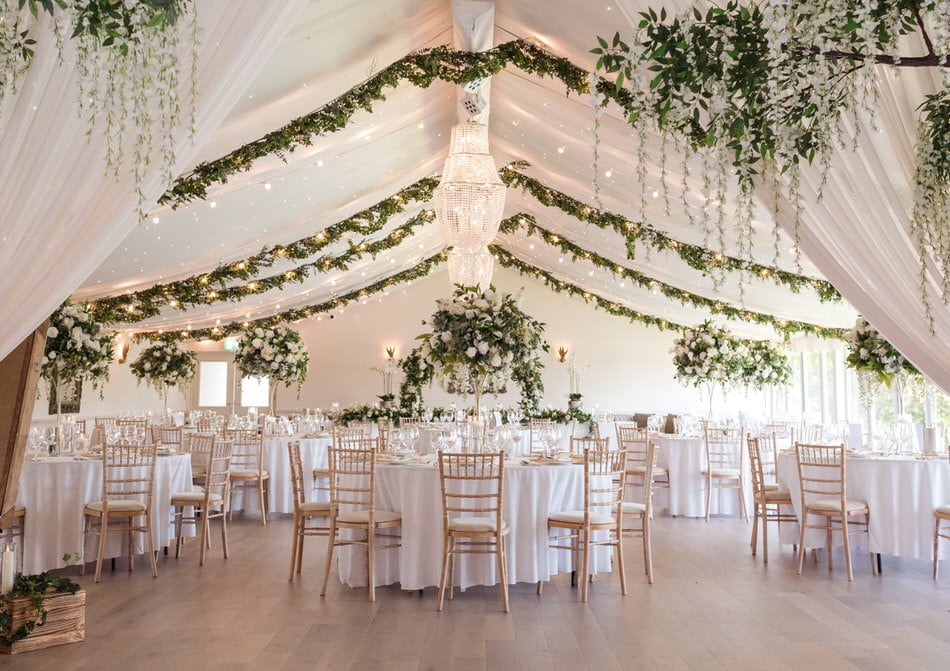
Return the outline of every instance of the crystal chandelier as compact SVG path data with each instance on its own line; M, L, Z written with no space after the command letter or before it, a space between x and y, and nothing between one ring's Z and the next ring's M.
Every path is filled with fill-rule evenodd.
M487 286L490 282L493 270L493 259L487 248L499 230L505 202L506 189L498 175L494 160L488 150L488 127L480 123L467 122L452 127L449 154L444 165L441 183L434 193L434 208L442 237L453 249L449 253L449 272L452 283L467 286Z

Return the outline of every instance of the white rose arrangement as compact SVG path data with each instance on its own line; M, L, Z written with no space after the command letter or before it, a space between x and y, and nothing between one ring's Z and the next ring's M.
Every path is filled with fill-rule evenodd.
M845 334L850 350L846 360L849 366L860 372L872 373L879 382L889 386L896 376L908 375L913 376L919 375L919 371L875 329L862 317L858 317L854 328Z
M751 341L746 343L747 355L743 367L741 380L744 385L757 389L765 389L770 387L787 385L791 379L792 369L787 355L774 343L767 341Z
M96 390L109 378L109 366L113 357L113 335L103 325L93 319L92 314L82 306L67 301L51 315L41 367L41 375L53 387L78 381L89 381Z
M168 387L177 387L184 389L189 385L195 374L197 361L196 355L192 352L187 350L177 341L156 342L143 350L130 367L133 374L140 382L144 381L157 390L163 391Z
M672 351L676 378L682 383L698 387L703 384L719 384L725 386L741 380L745 361L749 351L746 344L733 336L729 330L707 321L698 327L685 329L680 338L675 339Z
M298 332L288 327L251 327L244 334L240 348L235 357L235 362L242 375L254 377L268 377L272 382L277 381L288 383L296 382L299 390L300 384L306 379L309 363L309 353Z

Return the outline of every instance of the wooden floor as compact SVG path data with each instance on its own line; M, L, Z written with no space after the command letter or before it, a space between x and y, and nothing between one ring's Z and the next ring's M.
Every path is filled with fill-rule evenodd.
M365 591L342 587L333 577L327 598L319 597L324 539L311 539L302 580L287 583L290 520L283 516L264 528L255 519L235 520L232 526L232 557L225 562L216 547L205 567L198 568L196 543L190 543L183 558L159 557L159 579L152 579L142 559L131 575L121 559L115 572L104 570L102 583L79 577L77 568L64 570L87 588L87 639L82 643L0 658L0 668L35 670L244 669L598 669L948 669L950 665L950 551L943 583L932 582L929 562L885 558L883 576L872 576L867 555L856 556L854 583L848 584L840 555L830 573L822 556L818 564L807 561L804 575L796 577L791 546L775 547L768 567L749 553L747 524L733 519L698 520L658 518L655 533L655 585L646 585L638 541L627 541L629 595L621 596L615 575L600 575L591 587L589 604L582 604L567 575L558 576L538 598L533 584L519 584L511 588L511 614L501 613L497 588L471 588L437 613L435 589L405 593L396 586L378 589L376 603L365 601Z

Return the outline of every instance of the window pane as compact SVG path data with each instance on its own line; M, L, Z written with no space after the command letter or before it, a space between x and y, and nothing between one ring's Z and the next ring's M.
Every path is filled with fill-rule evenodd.
M223 361L200 361L199 366L199 399L198 403L200 407L226 407L227 399L228 363Z
M266 377L259 378L255 377L244 377L241 382L241 407L268 407L270 402L269 395L269 379Z

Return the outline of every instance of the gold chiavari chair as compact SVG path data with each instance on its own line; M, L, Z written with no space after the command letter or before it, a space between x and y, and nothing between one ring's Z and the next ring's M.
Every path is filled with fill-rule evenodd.
M182 524L193 524L197 529L200 521L200 532L196 535L200 538L199 565L204 566L206 548L211 548L211 520L220 520L223 555L226 560L229 556L229 551L227 531L227 509L230 493L231 458L234 442L230 439L214 438L204 469L204 487L199 491L172 493L171 502L173 509L176 543L175 558L180 557L183 540L182 533ZM193 514L189 517L185 517L185 508L193 507Z
M83 562L79 573L85 574L85 548L88 537L94 535L98 537L98 551L96 561L95 583L100 581L102 561L104 557L107 534L114 531L126 532L128 541L129 571L133 571L134 543L134 533L144 534L153 577L158 577L151 528L151 518L156 452L156 445L107 445L102 448L102 496L100 500L88 503L84 507L83 546Z
M504 612L509 612L505 540L510 530L502 515L504 472L504 452L477 454L449 454L439 451L439 463L443 517L443 550L440 577L438 610L442 611L447 584L450 601L453 597L455 556L467 554L487 554L495 556Z
M617 439L617 448L628 451L628 481L631 477L636 481L642 478L648 447L652 442L652 436L654 435L648 427L641 427L631 423L618 423L616 427ZM669 470L652 464L653 480L652 487L670 488Z
M330 501L307 501L303 473L299 441L289 441L288 448L294 499L293 536L289 581L293 581L295 573L300 575L302 568L304 541L307 536L329 536L329 519L331 505ZM326 519L324 523L318 525L310 524L314 518Z
M825 531L829 570L833 566L832 549L833 533L841 533L849 582L853 580L850 539L853 534L869 534L869 508L866 502L847 499L845 450L843 445L813 445L798 443L796 449L801 495L800 545L798 549L797 574L802 572L805 549L805 536L808 529ZM874 554L870 553L872 575L876 570ZM820 523L810 523L809 519L816 516L823 519ZM863 521L850 521L855 515L864 517Z
M713 489L733 489L737 491L740 517L747 520L748 514L745 503L744 482L742 467L743 441L744 433L741 428L717 427L706 425L705 432L706 466L703 472L706 486L705 519L709 522L712 492Z
M610 438L606 437L602 438L598 437L572 437L570 439L570 452L572 459L580 461L583 457L584 450L600 451L609 449Z
M542 443L540 437L542 432L548 430L556 429L556 425L553 420L537 419L529 419L529 451L534 452L538 451Z
M372 438L343 439L342 444L358 444L363 446L359 449L331 447L328 451L330 478L330 517L329 538L323 584L320 595L325 596L335 547L361 545L366 548L366 566L369 601L375 601L375 584L374 557L377 550L395 549L401 547L400 537L393 533L378 533L383 530L390 530L401 526L402 520L400 513L375 509L375 484L376 440ZM350 534L341 535L339 531L362 531L365 537L354 537Z
M587 602L591 546L603 545L614 547L622 594L626 595L626 588L622 541L622 504L625 485L627 455L624 450L589 451L584 452L584 506L582 510L570 510L548 515L547 526L552 548L571 551L575 570L580 557L581 568L578 579L581 586L581 602ZM568 534L550 535L553 529L566 530ZM542 589L542 582L538 581L538 595ZM568 545L562 544L565 540L570 541ZM604 534L594 535L596 531Z
M151 438L153 443L165 447L169 447L177 449L181 446L183 433L181 427L171 426L161 426L157 425L151 427Z
M625 525L622 530L624 535L642 539L645 571L649 584L653 584L652 545L652 532L654 471L657 454L656 445L651 441L647 443L646 452L626 450L627 459L626 466L625 496L622 505L622 513L624 520L634 518L639 521L639 527L629 527ZM633 500L629 500L631 491L634 492ZM638 489L640 496L635 497Z
M228 432L228 436L233 442L233 449L231 461L231 501L229 505L229 513L233 515L233 501L236 491L241 491L243 495L242 501L245 506L249 489L257 492L262 518L262 524L266 526L268 514L267 505L267 486L270 476L269 472L263 468L262 442L264 438L255 430L233 430Z
M797 522L797 518L791 508L792 502L790 493L786 490L779 489L776 479L774 445L771 436L747 436L747 444L750 460L750 468L752 481L753 513L753 524L751 540L752 555L756 556L758 541L758 528L761 523L762 531L763 561L768 564L768 523L774 521L780 531L782 522Z

